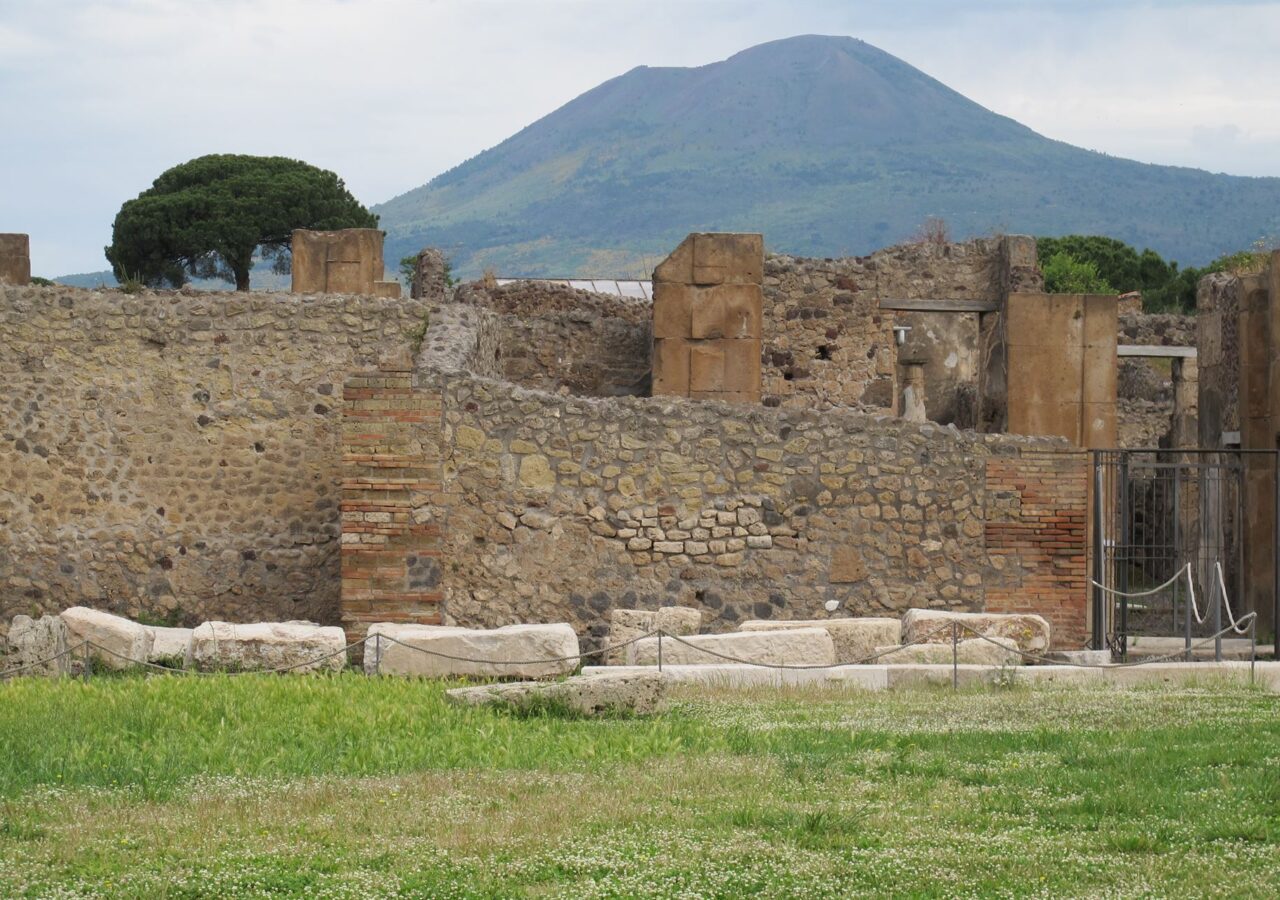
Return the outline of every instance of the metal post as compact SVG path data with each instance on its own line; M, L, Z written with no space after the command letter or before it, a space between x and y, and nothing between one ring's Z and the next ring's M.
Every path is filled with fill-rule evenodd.
M657 647L657 660L658 670L661 674L663 665L663 630L659 629L657 633L658 642Z
M954 620L951 625L952 639L953 690L958 689L958 624Z
M82 677L85 682L89 682L91 666L90 647L87 641L83 646Z
M1255 684L1255 668L1257 652L1257 617L1255 613L1250 622L1250 637L1251 645L1250 668L1250 684Z
M380 633L375 633L374 640L374 672L375 676L379 676L380 674L381 651L380 646L380 641L381 637Z
M1225 579L1220 569L1214 569L1217 574L1215 592L1218 601L1213 606L1213 626L1215 633L1214 645L1215 649L1215 661L1222 662L1222 631L1221 619L1222 607L1225 602L1224 587Z
M1099 650L1105 648L1104 598L1102 588L1098 586L1104 583L1103 558L1104 553L1103 476L1102 455L1095 450L1092 454L1094 470L1093 547L1093 581L1097 583L1092 587L1093 595L1092 649Z
M1120 619L1117 637L1121 660L1127 660L1128 615L1129 567L1131 563L1131 512L1129 498L1129 463L1127 454L1122 452L1119 459L1119 484L1120 518L1119 549L1123 548L1122 552L1115 554L1120 557L1117 569L1117 580L1120 593L1118 599L1120 610Z

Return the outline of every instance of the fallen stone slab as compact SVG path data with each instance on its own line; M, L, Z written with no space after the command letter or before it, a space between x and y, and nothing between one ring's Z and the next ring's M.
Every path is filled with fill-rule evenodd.
M88 654L96 664L108 669L123 670L140 665L149 659L153 638L148 628L129 619L89 608L76 606L63 611L60 616L67 629L67 640L70 647L88 640L93 646ZM74 651L75 663L83 658L82 651Z
M922 643L951 643L950 624L955 621L973 631L959 630L961 640L974 637L973 632L989 637L1009 638L1017 642L1019 649L1031 653L1040 654L1049 649L1051 641L1051 624L1041 616L1031 614L970 613L923 609L909 609L902 618L900 644Z
M799 628L774 631L739 632L711 635L694 635L676 640L668 637L662 640L663 664L682 665L686 664L761 663L776 665L805 665L822 666L835 664L835 649L831 636L825 628ZM655 665L658 661L658 638L646 638L630 646L628 665Z
M192 631L186 657L186 667L204 671L261 671L283 669L295 673L319 671L339 671L346 665L345 636L342 628L303 622L237 624L215 621L203 623Z
M700 610L685 607L672 606L651 610L617 609L611 610L609 631L605 642L606 646L612 646L630 641L645 634L660 630L681 636L697 634L701 627L702 614ZM604 664L624 665L628 647L621 647L604 654Z
M955 650L955 660L960 664L996 666L1021 665L1023 660L1019 653L1017 642L1007 638L973 638L957 642ZM905 646L890 645L877 648L876 652L883 654L876 663L888 665L913 664L937 665L953 663L952 644L925 643Z
M513 625L494 629L474 629L450 626L379 623L369 627L363 666L367 674L400 675L433 677L466 676L517 678L545 678L569 674L578 667L579 642L573 628L566 623ZM390 640L375 640L379 635Z
M66 625L59 616L47 615L37 619L24 615L17 615L12 621L8 634L8 653L0 658L0 671L20 670L13 674L27 676L55 676L67 673L70 669L70 658L65 652L68 646L68 633Z
M152 645L147 661L160 665L167 665L173 667L184 666L187 653L194 629L185 628L154 626L145 626L152 633Z
M560 707L587 716L610 714L649 715L659 710L665 693L666 681L661 674L651 669L621 673L607 673L571 677L563 681L551 682L530 681L451 689L446 692L447 702L469 706L493 706L528 711L549 707Z
M788 630L817 627L824 628L831 636L835 649L836 663L848 664L867 659L875 653L878 646L898 643L901 624L898 619L887 617L863 617L859 618L835 618L823 620L750 620L741 624L738 629L743 632Z
M1088 667L1104 666L1112 662L1110 650L1050 650L1043 655L1053 663L1073 666Z

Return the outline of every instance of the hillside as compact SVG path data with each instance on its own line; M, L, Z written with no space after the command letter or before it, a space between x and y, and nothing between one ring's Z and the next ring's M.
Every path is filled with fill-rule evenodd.
M433 181L374 208L388 234L388 261L431 244L447 250L462 276L490 267L502 274L642 276L690 230L763 230L770 249L811 256L860 254L907 237L931 214L945 218L956 238L1002 230L1036 234L1096 233L1108 235L1196 265L1280 229L1280 178L1244 178L1123 160L1050 140L1006 117L990 112L897 58L851 37L801 36L764 44L698 68L638 68L602 84Z

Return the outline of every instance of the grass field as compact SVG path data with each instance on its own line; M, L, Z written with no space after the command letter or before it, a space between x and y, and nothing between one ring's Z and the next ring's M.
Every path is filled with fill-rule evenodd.
M577 720L449 708L438 683L342 677L102 678L84 682L28 680L0 684L0 895L23 897L560 897L1133 896L1275 896L1280 867L1280 698L1222 682L1180 690L1033 689L951 693L679 692L669 712L650 719Z

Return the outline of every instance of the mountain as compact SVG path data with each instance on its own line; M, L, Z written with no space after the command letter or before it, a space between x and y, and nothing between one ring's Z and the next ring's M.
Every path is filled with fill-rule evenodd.
M430 244L446 250L460 275L474 275L488 267L503 275L643 275L691 230L762 230L770 249L808 256L859 255L910 236L928 216L942 216L956 239L1000 230L1045 235L1092 233L1108 235L1189 264L1199 264L1280 230L1280 178L1245 178L1123 160L1048 139L965 98L912 66L864 42L847 37L801 36L755 46L723 61L694 68L636 68L599 86L427 184L374 207L388 233L386 257L390 262Z

